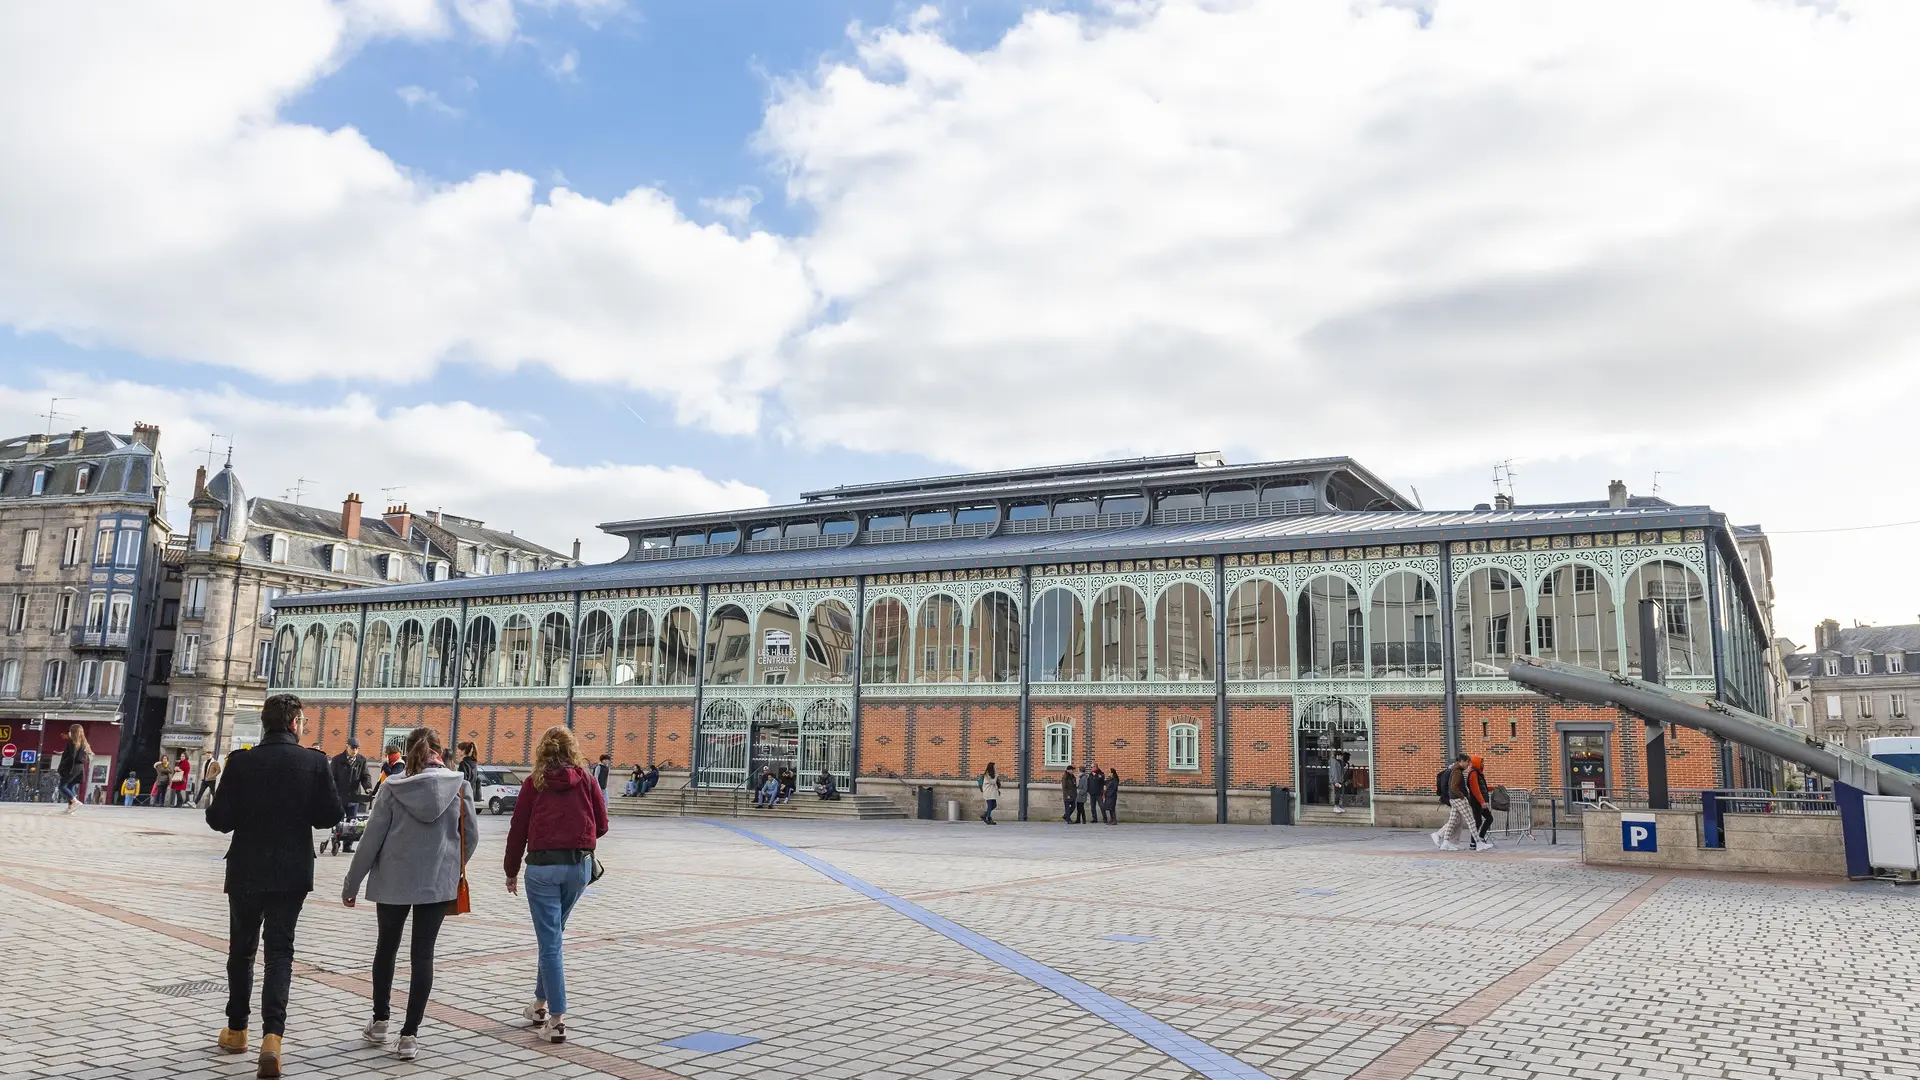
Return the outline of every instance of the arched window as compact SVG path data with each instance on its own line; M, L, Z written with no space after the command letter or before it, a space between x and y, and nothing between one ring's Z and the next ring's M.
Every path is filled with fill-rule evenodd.
M614 645L614 659L611 671L611 680L614 685L652 685L654 676L656 642L652 617L646 610L635 608L622 615Z
M18 694L20 690L21 668L20 660L15 659L9 659L0 664L0 695L13 696Z
M1168 739L1168 768L1175 771L1196 771L1200 768L1199 751L1199 726L1189 723L1170 724Z
M424 644L424 634L420 622L408 618L401 623L395 638L395 650L398 660L398 668L394 685L405 687L417 687L422 685L422 676Z
M1086 625L1079 598L1069 589L1054 587L1035 599L1029 622L1027 644L1031 682L1069 682L1086 681L1088 670Z
M1154 616L1154 675L1156 679L1174 681L1212 680L1214 676L1215 652L1213 603L1210 594L1196 583L1181 583L1167 587L1156 601Z
M1492 677L1504 675L1515 657L1531 652L1531 629L1525 593L1520 580L1503 568L1485 567L1474 571L1458 584L1455 606L1457 672L1463 677Z
M309 627L300 650L299 667L296 678L298 687L314 687L318 685L318 679L320 659L324 651L327 637L326 630L321 626L316 624Z
M371 620L368 625L368 638L366 644L366 669L363 678L364 685L381 688L394 686L395 667L393 629L385 620Z
M298 658L299 639L295 630L289 625L279 631L275 639L274 672L273 685L278 688L293 687Z
M963 610L953 597L943 594L933 594L921 603L916 624L914 659L916 664L915 681L925 683L961 682L965 671Z
M532 686L566 686L571 678L572 625L569 617L559 612L549 612L540 622L537 646L538 663L533 672Z
M456 625L451 618L442 617L434 622L427 635L422 685L429 687L452 687L455 681L458 642Z
M908 613L905 605L895 598L881 597L870 603L864 622L862 683L890 684L909 681L910 673L905 653L908 646Z
M357 632L352 623L342 623L336 627L329 642L326 665L327 673L326 686L337 688L351 688L357 667L359 654Z
M1356 590L1346 579L1333 574L1323 574L1308 582L1300 594L1296 633L1299 678L1357 678L1366 676L1364 623L1365 613Z
M659 685L692 685L698 679L698 620L695 612L691 608L677 607L668 612L661 621L658 646L657 675Z
M770 602L760 613L757 624L755 667L759 683L774 685L798 683L801 647L798 640L800 633L799 615L793 605L782 601Z
M711 614L708 621L705 649L706 681L709 685L745 684L751 680L752 662L752 627L744 609L736 605L720 605Z
M534 636L532 622L525 614L509 615L502 625L495 675L491 685L506 687L523 687L529 685L534 665Z
M1617 608L1611 583L1597 566L1576 562L1550 569L1541 580L1534 620L1534 647L1539 657L1607 671L1621 671Z
M1427 579L1412 571L1403 570L1386 574L1374 586L1371 599L1370 636L1371 672L1374 678L1439 677L1443 672L1443 650L1440 637L1437 591Z
M495 624L489 617L475 616L469 621L465 654L465 665L464 681L466 685L481 687L495 685L498 645Z
M1004 592L992 591L984 594L976 601L972 614L972 624L968 636L967 677L970 682L1017 682L1019 678L1019 622L1017 605L1013 597Z
M582 686L606 686L612 684L612 664L614 652L614 626L610 615L603 611L595 610L584 613L581 618L579 646L579 662L575 672L575 683Z
M1073 725L1065 722L1051 722L1044 725L1043 764L1045 768L1065 768L1073 765Z
M1147 678L1149 654L1146 605L1138 591L1127 585L1113 585L1104 590L1096 600L1093 607L1095 676L1099 681L1141 681Z
M1227 678L1231 680L1284 680L1291 676L1290 628L1292 621L1283 591L1273 582L1257 578L1243 581L1231 592L1227 606L1226 647Z
M854 675L855 643L852 613L846 605L836 600L828 599L817 603L813 608L808 621L804 655L803 681L810 684L851 684Z
M1705 587L1699 575L1681 563L1664 560L1642 564L1628 577L1626 592L1627 608L1625 613L1628 671L1638 674L1640 650L1638 602L1645 599L1658 602L1662 616L1665 674L1712 676L1711 625Z

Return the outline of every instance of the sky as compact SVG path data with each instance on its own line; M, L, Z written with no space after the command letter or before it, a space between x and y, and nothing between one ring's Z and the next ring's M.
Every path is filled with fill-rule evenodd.
M1220 450L1235 462L1350 454L1432 509L1489 502L1503 461L1520 502L1600 498L1611 480L1773 532L1778 632L1805 644L1817 619L1882 623L1920 620L1914 545L1920 521L1913 431L1920 404L1920 67L1909 63L1920 15L1907 0L1474 0L975 0L923 6L865 0L47 0L0 7L0 431L160 426L176 495L228 450L250 493L333 506L348 492L475 516L558 549L617 556L599 521L762 504L835 483L1149 453Z

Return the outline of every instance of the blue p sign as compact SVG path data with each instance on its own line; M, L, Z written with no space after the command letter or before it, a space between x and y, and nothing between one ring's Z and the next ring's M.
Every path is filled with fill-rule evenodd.
M1623 851L1653 853L1658 851L1656 823L1652 814L1627 812L1621 815L1622 846Z

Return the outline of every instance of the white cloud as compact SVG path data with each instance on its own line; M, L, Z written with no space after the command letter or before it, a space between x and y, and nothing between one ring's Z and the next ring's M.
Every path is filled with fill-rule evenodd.
M61 424L65 430L83 423L124 433L137 421L159 424L171 483L170 520L180 529L196 466L207 463L208 433L219 432L233 441L235 468L250 495L282 498L297 480L306 480L304 504L335 507L349 491L359 492L371 509L383 487L404 486L396 496L417 511L441 510L478 519L566 554L579 537L589 562L617 558L625 545L596 531L603 521L764 505L767 493L744 483L712 479L693 469L607 462L574 466L557 462L542 450L536 437L497 412L461 401L383 409L358 393L311 404L266 400L228 388L206 392L50 373L36 385L0 383L0 434L43 430L48 398L61 395L60 412L85 419Z
M751 186L743 186L730 195L702 198L699 205L737 230L744 230L749 227L754 209L763 198L760 190Z
M1433 471L1520 453L1564 455L1747 440L1757 412L1791 406L1809 424L1831 415L1861 377L1911 382L1920 325L1920 125L1902 104L1920 95L1908 44L1920 38L1920 8L1898 2L1842 2L1843 14L1771 0L1433 3L1428 24L1408 4L1145 0L1091 16L1037 12L985 51L960 50L930 18L857 38L858 56L779 86L760 138L818 224L800 243L833 316L805 333L779 391L799 438L872 450L913 450L976 465L1224 444L1266 454L1349 452L1389 470Z
M395 94L411 109L423 108L440 115L451 118L461 116L460 110L447 104L436 92L414 85L407 85L397 89Z
M9 165L0 178L0 321L20 329L239 369L287 381L323 376L393 380L421 378L450 355L497 368L538 362L573 380L622 384L672 401L680 417L726 431L753 430L778 345L810 312L811 294L799 262L781 238L690 223L661 192L640 187L608 203L558 189L539 201L531 178L505 171L442 184L403 170L351 128L329 131L280 120L280 107L344 60L359 41L382 34L450 34L448 12L489 41L511 32L511 3L464 1L449 8L413 0L215 0L182 8L77 0L57 5L0 5L0 144L9 147Z
M546 64L549 76L560 82L578 82L579 56L577 50L568 49L562 55Z

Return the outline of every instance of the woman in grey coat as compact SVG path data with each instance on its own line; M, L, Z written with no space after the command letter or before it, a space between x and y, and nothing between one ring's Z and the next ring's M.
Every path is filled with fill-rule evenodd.
M413 921L408 1006L395 1051L402 1061L417 1057L417 1034L432 986L434 947L441 924L457 897L464 864L477 848L479 822L464 776L443 766L438 736L431 728L421 727L409 732L404 753L405 774L387 779L381 786L342 888L343 904L353 908L363 879L367 897L377 905L378 935L373 967L373 1018L362 1034L368 1044L386 1044L391 990L400 939L410 914Z

